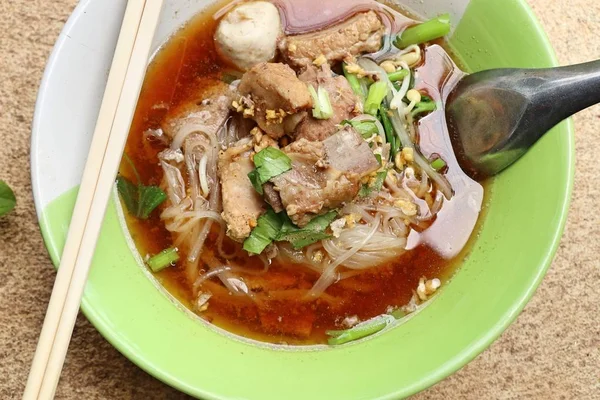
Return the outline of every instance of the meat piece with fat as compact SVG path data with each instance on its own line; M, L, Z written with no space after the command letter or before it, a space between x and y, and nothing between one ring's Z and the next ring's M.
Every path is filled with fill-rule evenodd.
M356 14L344 22L323 30L306 34L285 37L279 44L280 52L291 65L301 68L312 64L320 55L324 55L328 62L333 63L341 61L348 55L355 56L365 53L372 53L381 49L385 28L377 13L372 11Z
M257 193L247 175L256 168L250 157L252 152L253 144L251 137L241 140L235 144L219 154L218 171L222 187L223 209L222 216L227 225L227 235L235 241L242 242L249 236L253 228L257 225L257 221L261 214L265 211L262 197Z
M273 178L275 189L279 194L284 207L291 220L301 228L316 216L337 208L356 197L360 188L362 178L378 170L380 166L369 146L353 128L347 127L324 141L320 142L312 142L301 138L282 150L292 159L292 170Z
M296 126L306 115L306 110L312 109L312 98L306 84L299 79L294 71L287 65L280 63L261 63L244 74L239 85L239 93L251 101L240 101L252 105L253 109L251 113L260 128L273 138L277 139L294 130Z
M231 86L221 81L216 81L211 83L208 87L199 91L194 101L188 102L171 110L169 110L161 126L164 133L172 139L172 148L181 148L187 137L192 133L201 131L210 136L217 135L219 130L225 123L229 116L231 103L234 97L234 91Z
M265 201L271 206L277 214L285 209L282 202L278 192L274 189L274 183L268 182L263 185L264 197Z

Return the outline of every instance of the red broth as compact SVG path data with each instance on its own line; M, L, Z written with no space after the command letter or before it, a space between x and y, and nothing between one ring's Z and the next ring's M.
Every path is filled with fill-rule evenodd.
M415 248L394 261L357 276L343 280L331 286L320 299L306 303L302 298L318 278L317 274L293 264L284 264L275 260L271 265L268 273L263 275L243 275L248 286L257 288L257 295L264 294L268 300L255 302L245 297L233 297L217 279L206 284L213 296L207 310L199 314L205 320L236 334L254 339L273 343L304 344L322 343L326 341L325 330L340 329L340 322L346 317L357 315L361 321L384 313L390 308L405 305L411 298L420 278L440 278L445 284L472 247L473 238L449 259L431 245L431 236L427 240L415 243ZM217 23L213 15L224 7L222 2L206 10L191 21L172 37L157 54L149 67L125 151L137 168L145 184L159 185L163 174L156 155L165 148L160 142L145 137L143 132L159 127L167 111L191 101L199 101L202 91L232 72L217 56L213 38ZM165 228L159 217L160 212L156 210L148 221L127 217L127 224L141 256L155 254L173 245L171 235ZM186 279L183 265L179 264L156 274L156 278L173 295L192 310L193 290ZM454 159L449 142L433 140L429 135L448 135L443 126L433 118L433 122L422 123L421 142L427 144L436 143L435 151L443 156L445 160ZM458 225L462 218L461 205L454 201L447 204L441 218ZM241 256L233 260L234 264L258 271L263 269L263 263L255 257ZM208 237L204 251L218 254L215 248L216 232ZM290 11L284 14L295 30L301 30L299 23L303 17L290 22ZM125 162L120 173L132 178L132 172ZM229 248L240 245L226 239L225 245ZM353 7L348 7L337 16L338 20ZM295 8L295 15L305 16L302 10ZM276 2L282 7L291 0ZM449 234L438 230L436 236Z

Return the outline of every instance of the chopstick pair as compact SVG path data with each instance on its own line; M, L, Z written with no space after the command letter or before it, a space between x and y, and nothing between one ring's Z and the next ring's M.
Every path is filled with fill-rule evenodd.
M83 292L110 196L123 152L145 74L152 42L164 0L128 0L121 29L79 191L66 242L41 333L23 397L24 400L53 399L68 348Z

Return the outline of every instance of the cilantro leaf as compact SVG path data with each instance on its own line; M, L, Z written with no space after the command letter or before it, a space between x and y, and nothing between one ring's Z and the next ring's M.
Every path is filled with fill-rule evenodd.
M278 241L285 241L290 242L295 249L300 249L317 242L331 237L331 235L324 233L326 229L337 216L337 211L331 211L326 214L313 218L304 228L300 228L293 224L289 217L284 212L282 228L276 239Z
M166 193L158 187L154 186L146 186L140 183L136 185L123 176L117 176L117 189L128 211L134 216L140 219L148 219L151 213L161 204L167 199Z
M266 247L274 241L278 235L281 229L283 223L280 215L276 214L272 209L270 209L258 219L256 227L252 231L249 237L244 241L243 248L249 253L258 255L262 253Z
M337 216L337 211L331 211L326 214L314 218L303 228L297 227L291 220L285 211L278 214L270 209L258 219L258 223L244 243L243 248L251 254L261 254L268 245L275 241L285 241L290 242L295 249L300 249L321 240L332 237L324 231Z
M278 241L286 241L291 243L294 249L298 250L322 240L331 238L331 235L321 232L313 231L309 231L301 229L297 231L288 233L278 237Z
M155 209L167 199L167 195L163 190L158 187L154 186L147 186L139 185L138 188L140 200L139 203L139 215L141 219L148 219L153 210Z
M387 170L377 172L376 178L372 185L363 184L359 192L359 197L368 197L371 193L376 192L381 190L384 182L387 175Z
M248 172L248 177L250 180L254 188L258 193L262 195L264 194L263 187L264 182L263 184L261 181L260 175L257 169L252 170L249 174Z
M338 214L336 211L331 211L327 213L316 217L311 220L303 229L307 230L318 231L323 231L334 221Z
M248 177L259 194L263 194L262 186L271 179L285 172L289 171L292 167L291 159L282 151L273 147L268 147L254 155L254 163L257 168L248 174Z

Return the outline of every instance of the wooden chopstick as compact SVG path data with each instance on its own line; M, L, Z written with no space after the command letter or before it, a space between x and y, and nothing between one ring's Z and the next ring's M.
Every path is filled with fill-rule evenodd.
M88 157L60 265L23 398L23 400L53 399L69 344L92 259L135 109L145 74L152 42L164 0L128 0L123 22Z

